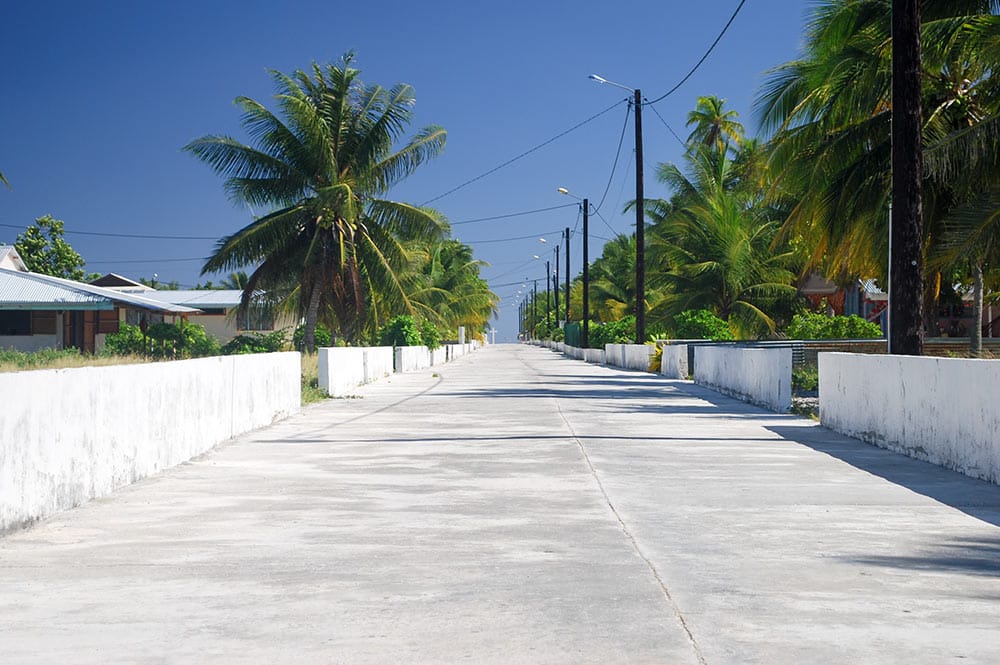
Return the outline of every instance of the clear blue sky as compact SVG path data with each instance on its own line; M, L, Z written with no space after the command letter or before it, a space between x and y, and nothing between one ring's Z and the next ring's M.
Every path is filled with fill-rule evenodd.
M241 1L172 2L17 2L5 6L0 31L3 91L0 97L0 168L14 189L0 191L0 225L0 242L10 242L37 217L47 214L66 221L67 239L87 259L87 270L195 284L213 240L158 240L89 236L75 232L222 237L249 223L252 214L225 199L221 179L179 148L200 135L224 132L245 140L232 99L242 94L268 103L273 91L267 68L288 71L334 60L353 49L365 83L407 83L417 90L416 128L433 122L449 130L446 153L393 192L391 197L420 204L547 140L627 96L624 91L587 80L591 72L639 89L652 100L675 85L703 54L738 4L739 0L580 2L512 1L503 3L382 1L369 3ZM626 113L624 104L523 159L433 203L453 222L573 203L555 190L561 186L597 202L606 188ZM791 0L748 0L727 35L690 81L655 108L681 137L688 135L683 121L700 94L724 97L753 133L756 127L751 103L765 70L797 56L808 3ZM497 340L513 340L516 327L516 281L544 277L544 267L531 256L549 257L563 227L576 225L577 209L569 207L545 213L455 226L453 235L475 247L477 257L493 264L483 272L503 300ZM620 212L634 193L632 121L601 218L592 218L591 259L598 257L605 238L634 229L634 217ZM643 112L646 196L665 195L655 178L656 163L679 160L681 148L649 108ZM580 270L580 234L572 242L572 272ZM501 242L484 242L520 236L531 238Z

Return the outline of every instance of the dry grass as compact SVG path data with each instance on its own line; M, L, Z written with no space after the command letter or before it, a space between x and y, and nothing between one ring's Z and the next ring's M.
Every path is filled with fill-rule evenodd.
M59 369L98 366L108 366L126 364L134 364L152 362L147 358L140 356L102 356L83 354L74 349L58 350L45 349L31 353L9 350L0 350L0 373L50 369Z
M318 385L318 354L301 353L301 394L302 404L305 405L323 400L329 397Z

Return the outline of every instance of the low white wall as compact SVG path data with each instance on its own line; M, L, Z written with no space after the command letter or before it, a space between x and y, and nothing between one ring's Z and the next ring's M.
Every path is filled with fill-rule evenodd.
M624 345L620 344L606 344L604 348L604 362L611 366L620 367L624 367Z
M431 367L431 361L429 349L424 346L408 346L395 348L395 373L401 373L415 371Z
M329 347L318 349L318 386L329 395L335 397L344 397L354 393L354 389L365 382L365 349L361 347Z
M671 344L662 346L661 369L660 374L670 379L678 379L682 380L687 379L689 375L688 360L688 345L684 344Z
M588 348L586 349L582 349L583 355L583 360L590 363L601 364L605 363L605 349L594 349Z
M642 344L644 345L628 344L630 345L623 345L622 356L623 354L623 363L621 366L628 369L643 371L648 371L650 361L655 352L655 348L651 345Z
M432 366L440 365L445 363L448 361L447 348L440 345L438 348L430 351L430 358Z
M270 424L299 410L301 365L298 352L218 357L144 364L19 372L0 382L0 445L0 533L22 527L36 520L108 494L121 487L202 454L219 443L244 432Z
M1000 361L990 360L839 353L819 353L820 421L826 427L869 443L952 469L973 477L1000 484L1000 410L997 406L997 396L1000 392Z
M695 350L694 381L723 393L778 412L787 412L791 407L792 348L788 347L755 348L724 346L697 346Z
M364 382L369 383L389 376L394 373L394 349L390 346L384 346L382 347L362 347L364 350Z
M466 349L465 345L461 344L447 344L448 352L448 356L449 360L453 360L458 357L465 355Z

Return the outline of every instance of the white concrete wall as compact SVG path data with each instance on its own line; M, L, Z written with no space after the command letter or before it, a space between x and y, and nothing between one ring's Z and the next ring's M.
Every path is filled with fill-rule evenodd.
M819 353L820 420L824 426L869 443L952 469L973 477L1000 484L1000 409L996 403L1000 391L1000 361L991 360L833 353Z
M439 346L439 347L430 351L431 364L434 366L440 365L446 363L448 359L447 352L447 348L443 346Z
M402 373L415 371L431 367L431 362L430 353L427 347L423 346L408 346L395 348L395 373Z
M384 346L382 347L362 347L364 351L364 382L369 383L389 376L394 373L394 349L390 346Z
M654 346L645 344L640 345L632 344L627 345L623 345L622 356L623 354L623 362L622 366L628 369L643 371L649 371L649 364L651 359L655 352Z
M695 350L694 381L698 383L745 401L779 412L787 412L791 407L792 348L788 347L754 348L727 346L697 346Z
M202 454L220 442L244 432L270 424L299 410L301 362L298 352L217 357L159 363L6 373L0 384L0 533L24 526L33 521L108 494L121 487Z
M660 374L670 379L678 379L682 380L687 379L689 375L688 360L688 345L684 344L671 344L662 346L661 370Z
M601 364L605 363L605 349L594 349L588 348L586 349L582 349L583 353L583 360L590 363Z
M318 385L329 395L335 397L342 397L354 394L356 388L365 382L365 349L361 347L327 347L318 349Z
M606 344L604 348L604 361L607 365L617 367L624 367L624 345L620 344Z

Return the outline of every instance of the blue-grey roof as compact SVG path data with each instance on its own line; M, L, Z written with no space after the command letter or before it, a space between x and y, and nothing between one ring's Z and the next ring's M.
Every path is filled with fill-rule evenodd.
M240 303L242 291L238 289L232 290L207 290L169 290L147 291L142 293L143 296L164 303L169 303L197 307L208 307L212 308L227 307L237 307Z
M117 303L140 309L168 313L196 313L198 309L158 301L137 294L116 291L66 279L30 272L0 268L0 309L112 309Z

